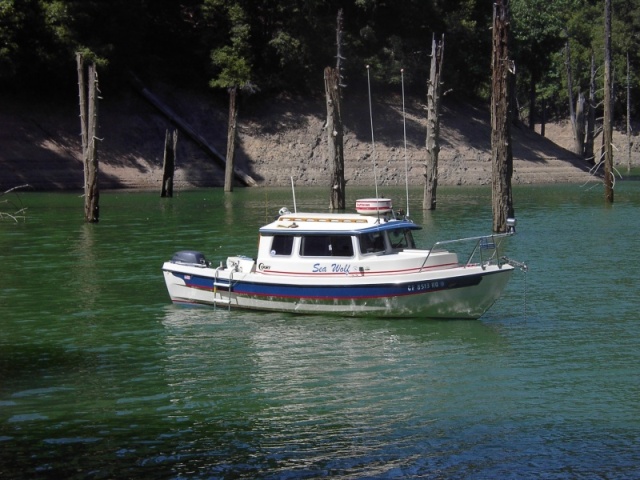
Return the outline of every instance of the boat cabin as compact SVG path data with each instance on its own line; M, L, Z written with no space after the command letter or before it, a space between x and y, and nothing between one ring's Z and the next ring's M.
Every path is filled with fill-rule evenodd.
M416 249L412 231L422 228L407 220L356 214L294 214L287 212L272 223L261 228L256 270L265 273L301 273L344 273L390 271L394 266L403 269L418 269L424 267L428 251Z
M397 252L406 249L415 249L415 244L411 231L421 228L407 220L378 220L377 218L358 215L334 214L295 215L291 214L281 216L274 222L260 229L261 236L259 258L264 251L273 256L283 255L288 256L296 254L302 257L351 257L372 254L381 254Z

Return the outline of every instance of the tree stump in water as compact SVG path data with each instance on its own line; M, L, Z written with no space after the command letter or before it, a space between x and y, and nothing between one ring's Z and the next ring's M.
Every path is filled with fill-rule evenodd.
M97 152L98 105L99 93L97 69L94 61L89 65L85 82L84 70L85 58L79 51L76 55L78 76L79 98L82 139L82 155L84 167L84 203L85 221L92 223L99 222L99 189L98 182L99 166Z
M171 134L168 129L166 132L165 140L163 164L163 179L162 184L161 197L173 197L173 184L177 146L178 133L175 129Z
M493 232L507 232L507 218L514 216L511 182L513 169L513 161L510 126L511 120L513 77L515 72L515 68L509 52L510 36L509 27L510 23L509 0L498 0L494 3L493 26L492 83L491 114L492 132L491 136L492 154L492 194Z
M423 201L423 209L432 210L436 210L436 200L438 161L440 146L439 136L440 128L440 118L441 88L442 82L441 77L444 46L444 34L441 41L436 43L435 34L432 38L431 63L430 78L428 83L427 106L427 124L426 147L428 157L425 166L425 187Z

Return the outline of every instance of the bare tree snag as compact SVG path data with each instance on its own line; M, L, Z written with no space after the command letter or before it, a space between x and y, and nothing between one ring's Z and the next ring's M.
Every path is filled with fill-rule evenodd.
M587 122L584 151L584 155L586 160L591 163L595 163L594 151L596 105L596 76L595 57L592 52L591 59L590 79L589 96L587 107L586 124Z
M535 131L535 113L537 93L536 88L536 76L532 74L531 77L529 87L529 103L528 122L528 126L530 130Z
M604 175L605 199L606 203L614 203L613 145L613 101L612 96L613 84L612 63L611 21L612 13L611 0L605 0L605 52L604 95L604 117L603 130L604 152Z
M168 129L166 132L165 141L163 163L163 179L162 184L161 197L173 197L173 184L177 147L178 131L176 130L170 133Z
M511 79L515 72L515 66L509 55L510 27L509 0L496 0L494 4L493 17L492 81L491 116L492 131L491 135L492 155L492 194L493 232L507 232L507 219L514 216L511 182L513 169L513 161L510 126L511 122L512 99L511 90L513 83Z
M98 85L98 78L95 63L93 63L89 66L88 73L89 90L88 119L88 147L86 163L86 170L88 171L85 198L85 217L88 222L99 222L99 188L98 184L99 166L97 151L98 101L99 90Z
M337 49L337 57L336 68L326 67L324 72L325 94L326 98L327 118L326 125L328 157L331 172L330 187L330 209L345 209L346 184L344 176L344 128L341 113L341 95L340 91L341 81L340 65L342 58L341 54L342 20L343 12L340 8L337 18L337 33L336 37Z
M589 107L586 104L586 100L583 93L579 92L576 102L575 115L575 124L574 128L576 143L580 147L580 151L579 155L584 157L585 122L586 120L586 114L585 109Z
M342 55L342 48L343 26L343 8L339 9L337 14L336 29L336 47L337 51L336 56L336 69L339 75L341 75L341 62L344 58Z
M238 87L231 87L229 90L229 120L227 140L224 192L233 192L233 187L234 166L235 158L235 150L237 130L238 102L237 104Z
M627 134L627 173L630 173L631 167L631 150L632 146L631 137L631 133L632 129L631 124L631 90L630 67L629 53L627 50L627 102L626 109L627 107L626 118L627 122L626 126Z
M541 104L541 120L540 135L545 138L546 130L546 101L543 97Z
M94 61L90 64L87 70L87 81L84 77L84 57L79 51L76 55L78 75L79 98L82 139L82 153L84 168L84 205L85 221L91 223L99 222L99 189L98 185L99 165L97 154L98 101L99 91L97 70Z
M25 213L28 207L24 207L6 199L2 199L0 202L0 220L10 219L17 223L20 220L26 221L26 217ZM10 193L14 193L19 201L17 190L28 188L32 187L28 184L18 186L9 189L4 192L0 192L0 198ZM12 213L4 211L5 204L11 207Z
M441 80L442 66L444 47L444 34L440 42L436 42L435 35L432 38L430 76L428 84L427 103L427 128L426 139L427 161L425 165L425 188L423 202L423 209L432 210L436 209L436 198L438 167L438 158L440 149L439 136L440 126Z
M345 209L345 190L344 167L343 140L343 128L340 109L339 86L339 76L336 69L330 67L326 67L324 72L327 113L327 120L326 124L328 155L329 164L331 169L331 176L330 209Z
M87 126L87 117L86 96L87 98L86 84L84 72L84 59L82 53L78 52L76 54L78 80L79 96L79 101L80 115L79 115L81 126L81 139L82 157L84 162L86 155L88 141ZM86 186L86 168L84 174L84 183Z
M570 40L567 38L565 49L565 63L567 75L567 88L569 99L569 110L574 142L574 146L573 150L576 155L583 156L584 152L584 136L580 137L580 135L576 113L574 106L573 91L573 81L571 63L571 57Z

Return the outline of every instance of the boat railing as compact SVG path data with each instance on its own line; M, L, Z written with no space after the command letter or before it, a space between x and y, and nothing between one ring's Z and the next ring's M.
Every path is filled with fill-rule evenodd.
M469 237L451 240L439 241L433 244L422 264L421 270L426 266L431 254L439 252L456 245L467 245L471 251L464 265L469 266L478 264L484 268L488 265L493 263L500 264L503 257L500 256L500 245L503 239L512 236L513 232L500 233L482 236Z

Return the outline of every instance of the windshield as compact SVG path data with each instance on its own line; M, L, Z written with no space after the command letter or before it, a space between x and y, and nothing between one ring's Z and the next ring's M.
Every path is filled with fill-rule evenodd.
M371 233L362 234L359 236L360 242L360 250L362 254L377 253L386 251L385 250L384 238L382 232L375 232Z
M415 243L411 231L407 229L388 230L389 239L393 250L411 249L415 249Z

